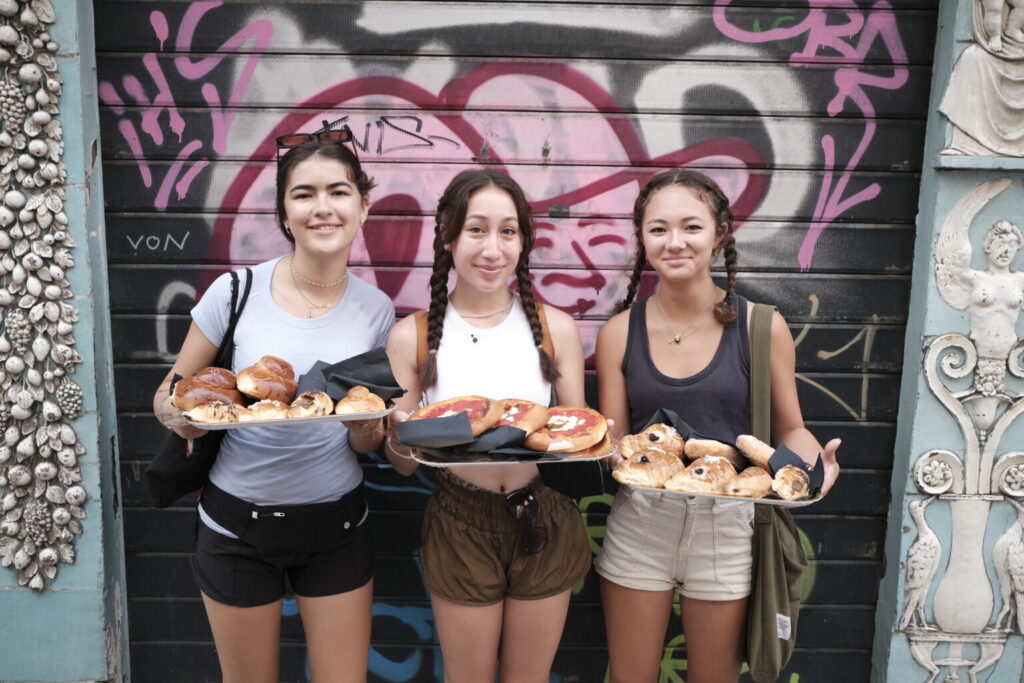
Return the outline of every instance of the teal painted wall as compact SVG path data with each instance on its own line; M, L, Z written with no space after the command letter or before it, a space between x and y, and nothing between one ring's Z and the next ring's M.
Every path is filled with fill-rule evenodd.
M63 160L67 169L65 210L70 220L69 229L78 247L74 250L75 266L67 273L75 296L72 302L80 315L73 332L83 361L72 377L83 389L83 414L72 424L87 452L80 459L84 486L89 493L82 535L77 539L75 564L62 566L56 579L48 589L39 593L17 585L16 573L8 568L0 569L0 682L114 681L127 679L127 640L122 539L114 416L114 400L101 180L92 5L84 0L56 0L53 4L57 19L49 32L60 47L57 58L64 85L59 104L65 144Z

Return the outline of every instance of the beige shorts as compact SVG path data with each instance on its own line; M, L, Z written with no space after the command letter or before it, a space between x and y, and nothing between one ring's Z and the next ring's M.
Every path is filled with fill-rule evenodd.
M605 579L628 588L651 591L674 590L689 598L713 601L735 600L748 596L751 589L754 503L747 501L733 501L623 486L616 495L608 519L603 547L595 562L596 571Z

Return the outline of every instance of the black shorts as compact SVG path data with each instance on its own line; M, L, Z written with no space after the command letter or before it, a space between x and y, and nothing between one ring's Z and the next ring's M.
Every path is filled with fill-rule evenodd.
M225 509L217 504L227 494L217 490L214 498L208 485L203 494L204 509L213 519L241 537L236 539L214 531L200 521L198 525L196 550L191 562L194 577L202 592L218 602L237 607L254 607L274 602L286 594L286 577L296 594L305 597L320 597L348 592L363 586L373 578L373 548L368 525L363 519L366 509L362 499L362 490L358 490L359 507L349 511L353 519L347 526L337 518L320 519L314 538L306 537L300 547L287 548L288 539L281 539L282 547L266 549L267 535L257 536L255 543L247 539L251 534L223 522L217 514ZM313 508L318 506L294 506L281 509Z

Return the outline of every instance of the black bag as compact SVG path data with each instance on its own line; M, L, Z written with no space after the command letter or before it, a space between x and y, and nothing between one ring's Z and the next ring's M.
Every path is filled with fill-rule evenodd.
M192 452L188 453L188 441L169 429L160 448L144 472L144 481L152 503L155 507L162 508L167 507L183 496L199 489L203 486L219 450L225 431L221 430L212 431L193 441ZM231 369L234 351L233 337L238 320L245 306L251 288L252 274L250 268L245 268L246 276L245 288L239 298L239 277L237 272L231 272L231 301L229 323L211 366ZM173 392L174 380L170 386Z
M755 505L753 545L753 579L748 611L746 658L752 679L757 683L775 682L789 660L796 642L803 574L808 565L799 537L799 532L789 510L777 506ZM773 307L755 304L751 323L751 403L753 435L770 444L770 327Z

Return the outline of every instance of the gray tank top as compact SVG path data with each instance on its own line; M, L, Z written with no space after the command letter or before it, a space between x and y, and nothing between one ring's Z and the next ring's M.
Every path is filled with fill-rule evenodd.
M646 322L646 300L636 304L630 310L628 337L622 367L627 389L631 433L639 432L658 408L672 409L703 436L734 444L738 434L750 433L751 413L749 402L750 354L747 327L747 301L735 293L731 301L738 309L737 321L725 327L714 357L704 369L690 377L676 378L665 375L656 368L651 357Z

